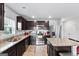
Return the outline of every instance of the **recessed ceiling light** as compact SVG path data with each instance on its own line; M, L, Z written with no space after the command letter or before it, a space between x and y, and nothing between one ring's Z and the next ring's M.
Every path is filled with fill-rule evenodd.
M63 22L66 20L64 19L60 20Z
M48 18L52 18L50 15Z
M32 18L35 18L35 16L32 16Z

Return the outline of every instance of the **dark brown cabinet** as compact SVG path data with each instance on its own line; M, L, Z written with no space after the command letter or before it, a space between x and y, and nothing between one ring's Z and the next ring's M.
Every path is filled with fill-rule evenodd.
M46 21L36 21L38 22L30 21L26 21L26 29L29 30L33 29L36 25L45 25L43 26L47 28L45 29L49 29L49 21L45 22Z
M22 25L21 29L22 27L22 30L31 30L37 25L45 25L43 26L47 28L45 29L49 29L49 21L45 22L46 21L38 21L36 22L32 21L28 21L21 16L17 16L17 26L16 24L17 28L18 31L18 23L19 21Z
M51 42L47 41L47 50L48 56L54 56L53 47L50 43Z
M25 51L25 49L26 51L28 47L30 42L30 37L26 38L21 41L13 46L9 48L1 54L8 54L8 56L22 56Z
M33 29L34 26L36 26L34 22L35 21L27 21L26 24L26 29L29 30Z
M25 42L26 50L30 44L30 36L27 38L25 38Z
M48 40L47 42L47 50L48 56L59 56L59 53L71 53L71 47L69 46L53 46Z
M25 40L24 40L20 42L16 45L17 51L17 56L22 56L23 52L24 54L25 48Z
M45 22L44 23L45 28L49 30L49 21Z
M18 31L18 22L20 22L22 26L21 27L22 30L26 30L26 26L27 22L25 21L28 21L21 16L17 16L17 23L16 26Z
M10 48L3 52L3 54L7 54L9 56L16 56L16 46L15 45L11 47Z
M4 30L4 3L0 3L0 30Z
M7 56L22 56L22 55L26 49L25 46L26 48L25 44L25 40L22 41L15 45L11 47L2 53L7 54L9 55Z

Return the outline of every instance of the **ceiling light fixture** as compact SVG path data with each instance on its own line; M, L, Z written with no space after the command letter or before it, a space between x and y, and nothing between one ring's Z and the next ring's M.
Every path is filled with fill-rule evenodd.
M60 20L63 22L66 20L64 19Z
M48 18L52 18L50 15Z
M35 18L35 16L32 16L32 18Z

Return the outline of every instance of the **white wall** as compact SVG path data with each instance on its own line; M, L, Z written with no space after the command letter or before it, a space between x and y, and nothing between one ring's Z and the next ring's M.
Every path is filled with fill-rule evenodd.
M10 18L14 20L16 20L16 16L18 16L18 14L17 14L5 4L5 15L4 13L5 16Z
M54 33L55 31L56 37L59 37L59 33L60 25L60 19L56 20L49 20L50 31L51 35L53 31Z
M68 20L64 22L63 25L63 37L71 38L77 40L79 40L79 17L72 17L74 18L65 19Z
M15 30L16 28L16 16L18 16L18 14L16 13L5 4L4 10L5 8L4 19L5 22L6 18L8 18L15 21L13 26L15 31L17 30Z

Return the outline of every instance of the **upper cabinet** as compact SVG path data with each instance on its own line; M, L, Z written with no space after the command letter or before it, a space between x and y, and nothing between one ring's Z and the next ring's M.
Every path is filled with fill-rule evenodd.
M0 30L4 30L4 3L0 3Z
M45 28L49 30L49 21L45 21L44 26L47 27Z
M17 16L17 29L18 31L20 27L21 30L33 30L35 26L36 28L36 25L45 25L43 26L47 29L49 29L49 21L35 21L37 22L32 21L28 21L21 16Z
M26 21L26 25L25 25L27 30L33 30L35 26L36 27L38 25L45 25L43 26L47 29L49 29L49 21L45 22L46 21L35 21L37 22L31 21Z
M17 25L16 23L17 30L26 30L26 25L27 23L25 19L21 16L17 16Z
M27 22L26 27L26 29L29 30L33 30L34 26L35 26L37 25L33 22L35 21L27 21L26 24Z

